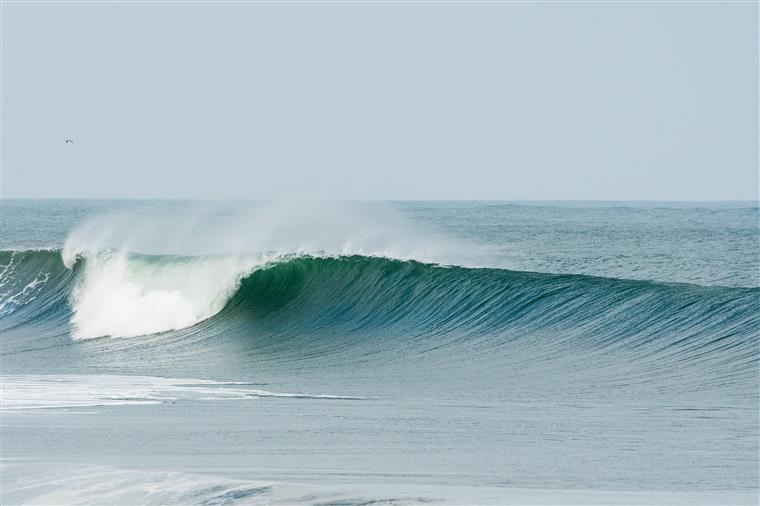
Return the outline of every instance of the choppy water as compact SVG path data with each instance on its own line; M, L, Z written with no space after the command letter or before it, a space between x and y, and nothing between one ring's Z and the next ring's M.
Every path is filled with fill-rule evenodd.
M225 503L256 501L361 503L370 500L549 503L754 503L758 489L758 374L760 370L760 215L756 203L553 203L443 202L282 204L229 202L113 201L4 201L0 261L0 323L2 331L4 502L86 502L108 497L110 502Z

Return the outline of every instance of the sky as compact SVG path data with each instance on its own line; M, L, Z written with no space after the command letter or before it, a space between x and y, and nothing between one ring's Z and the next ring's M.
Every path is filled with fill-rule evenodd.
M578 3L262 3L2 2L2 198L487 199L670 200L756 200L759 192L758 3Z

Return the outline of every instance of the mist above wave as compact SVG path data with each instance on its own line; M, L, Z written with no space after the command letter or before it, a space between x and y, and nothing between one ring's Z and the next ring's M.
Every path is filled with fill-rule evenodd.
M279 202L224 209L205 204L180 215L148 215L136 213L110 213L94 217L81 224L67 238L61 254L65 265L72 269L78 257L87 257L81 278L71 296L73 336L76 340L104 336L130 337L189 327L218 313L237 289L241 280L256 268L278 258L291 255L357 255L420 260L426 262L451 262L457 258L455 245L413 227L391 209L382 206L372 209L344 203L307 202L291 203ZM134 252L156 255L182 256L178 261L160 262L154 258L135 256Z
M267 203L241 203L233 206L201 202L190 208L178 208L176 213L110 212L87 219L70 233L64 243L62 257L66 267L72 267L78 255L109 249L142 253L192 256L205 255L253 253L273 255L295 254L379 256L396 259L413 259L424 262L461 264L467 259L466 246L436 234L417 223L412 223L395 209L383 203L372 206L335 202L271 202Z

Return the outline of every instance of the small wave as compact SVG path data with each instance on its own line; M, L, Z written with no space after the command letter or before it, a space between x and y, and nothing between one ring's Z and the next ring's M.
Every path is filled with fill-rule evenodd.
M194 379L183 379L142 376L108 375L5 375L0 378L0 409L7 411L38 409L57 409L120 405L153 404L182 400L234 400L273 397L281 398L304 399L360 400L363 397L356 397L324 394L280 393L255 389L244 383Z
M515 504L556 504L685 505L756 504L756 491L732 490L655 491L515 488L507 486L482 486L465 482L455 485L395 483L391 484L375 483L367 476L367 483L325 483L325 475L319 484L243 479L177 469L136 469L70 462L60 463L29 462L19 460L2 463L4 486L0 498L4 504L92 504L93 497L107 497L110 504L208 505L240 504L341 505L345 506L446 504L450 505L473 504L492 505Z

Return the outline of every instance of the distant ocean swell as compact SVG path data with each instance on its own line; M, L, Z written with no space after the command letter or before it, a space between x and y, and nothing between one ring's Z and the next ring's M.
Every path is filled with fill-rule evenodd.
M383 335L387 345L424 350L456 348L458 353L508 354L515 346L542 347L548 355L582 350L620 353L632 360L662 359L675 364L716 362L727 372L726 380L757 370L760 320L760 289L674 284L568 275L537 274L497 269L476 269L361 256L280 256L266 259L242 256L192 257L147 256L105 251L78 259L70 269L64 265L59 251L0 251L0 313L5 331L35 328L39 331L69 329L74 340L106 336L125 337L162 333L177 339L201 336L205 339L268 333L303 348L305 336L334 335L334 339L351 340L350 335ZM325 353L338 353L351 343L313 343Z

